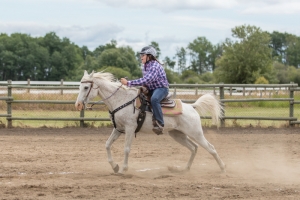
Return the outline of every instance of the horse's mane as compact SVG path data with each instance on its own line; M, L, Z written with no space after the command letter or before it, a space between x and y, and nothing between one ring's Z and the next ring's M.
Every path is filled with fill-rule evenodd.
M119 87L121 83L121 82L116 79L114 75L108 72L96 72L93 74L93 78L102 79L109 82L114 85ZM91 81L91 78L87 75L85 76L83 76L81 82L84 81ZM129 88L122 86L125 89L135 89L136 91L136 88L130 88L129 86Z
M108 72L97 72L93 74L93 77L102 79L106 80L110 82L116 82L116 79L113 74L112 74Z
M92 80L90 79L95 78L103 79L110 82L116 82L116 80L113 74L106 72L98 72L94 73L92 78L90 76L91 75L84 75L81 80L82 81L90 81Z

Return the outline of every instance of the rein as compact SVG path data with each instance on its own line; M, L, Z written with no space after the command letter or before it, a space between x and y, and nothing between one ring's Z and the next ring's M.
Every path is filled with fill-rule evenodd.
M117 129L115 120L114 115L116 112L131 104L133 104L134 114L135 112L134 102L139 96L138 94L135 98L128 102L124 104L112 111L109 111L110 115L111 115L111 119L113 123L115 129L121 133L124 133L124 131L120 130ZM91 91L91 89L97 89L100 87L98 86L97 88L93 88L94 82L92 81L83 81L80 83L91 83L91 86L85 98L87 98L89 95ZM111 94L111 95L104 99L97 102L96 103L101 102L102 102L109 99L110 98L122 87L122 83L116 90L116 91ZM92 103L91 107L89 107L89 109L92 109L92 107L95 103L93 105Z

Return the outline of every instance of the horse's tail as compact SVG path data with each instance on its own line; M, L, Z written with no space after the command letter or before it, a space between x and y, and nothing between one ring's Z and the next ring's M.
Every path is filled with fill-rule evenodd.
M219 100L216 99L216 97L210 94L205 94L199 98L195 103L191 104L202 116L207 113L211 113L212 117L212 122L218 126L219 128L219 121L223 114L223 108Z

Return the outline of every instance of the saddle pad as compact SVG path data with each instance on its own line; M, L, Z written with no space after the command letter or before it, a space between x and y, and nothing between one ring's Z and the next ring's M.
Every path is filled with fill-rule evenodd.
M176 103L175 107L171 108L166 107L162 107L162 111L164 115L170 116L174 116L182 114L182 103L180 99L174 99L175 103Z
M174 116L182 114L182 103L180 99L174 99L176 105L174 106L176 107L170 108L166 107L162 107L162 111L164 115L170 116ZM140 107L141 103L139 98L137 98L134 104L137 109Z

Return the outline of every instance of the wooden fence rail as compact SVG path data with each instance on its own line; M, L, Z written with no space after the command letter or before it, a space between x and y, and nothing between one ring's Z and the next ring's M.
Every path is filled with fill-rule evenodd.
M289 117L263 117L259 116L255 117L243 116L227 116L225 111L220 122L223 127L226 119L260 120L281 120L288 121L290 126L300 123L296 117L294 117L294 104L300 104L300 101L295 101L294 96L294 91L300 91L297 84L292 83L290 84L220 84L170 84L170 90L173 94L174 98L182 92L190 90L192 88L195 95L198 95L200 87L205 91L213 92L216 95L218 95L220 100L224 106L226 111L226 103L231 102L244 102L267 101L284 101L289 102ZM0 117L6 117L7 123L7 127L11 129L13 120L44 120L67 121L79 121L81 126L83 127L85 121L110 121L110 118L92 118L84 117L84 111L80 111L78 117L56 118L25 117L14 117L12 114L12 104L24 103L43 104L74 104L76 101L48 100L13 100L13 89L26 89L30 94L31 89L54 90L60 90L62 95L65 90L78 90L78 85L74 87L74 84L64 85L63 83L55 85L51 82L52 86L45 86L48 82L39 83L44 86L33 85L26 83L26 85L14 84L10 81L6 83L0 83L1 88L5 87L7 91L7 97L0 97L0 100L6 101L7 107L7 114L0 114ZM239 91L244 97L247 91L264 91L262 92L270 91L274 92L280 90L289 93L289 98L262 98L261 94L259 98L235 99L225 99L225 93L231 96ZM196 100L181 100L186 103L192 103ZM202 119L210 119L210 116L201 116ZM90 104L104 104L97 102L90 102Z

